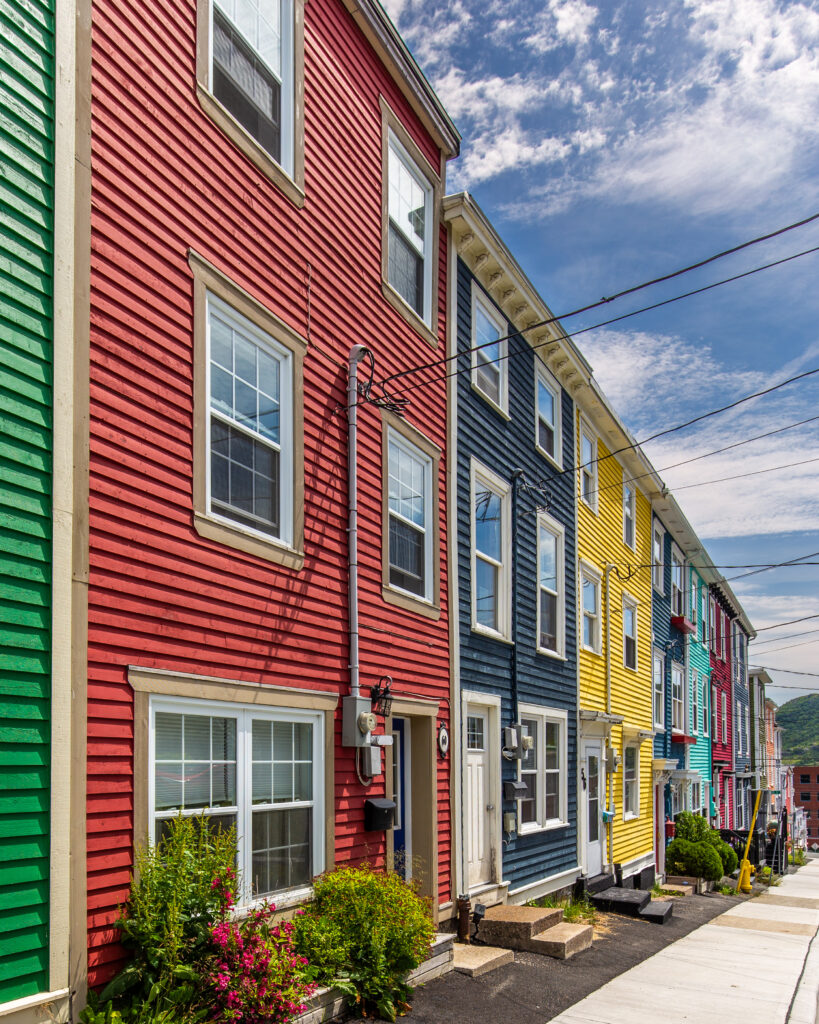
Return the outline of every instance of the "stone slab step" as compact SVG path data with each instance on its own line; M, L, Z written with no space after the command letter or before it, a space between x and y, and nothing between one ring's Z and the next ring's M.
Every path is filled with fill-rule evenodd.
M477 934L481 941L488 944L509 949L519 949L528 948L524 944L534 936L563 920L563 912L561 908L542 908L511 905L499 905L488 909L478 928Z
M602 873L583 880L583 884L584 890L588 893L598 893L615 885L615 875L612 873Z
M617 912L636 917L642 909L650 902L651 894L643 890L635 889L625 889L617 887L611 887L595 894L590 894L589 898L595 907L605 911Z
M696 894L696 888L690 885L682 883L678 884L672 884L668 882L660 887L662 892L667 894L674 895L688 896Z
M593 928L589 925L563 921L532 937L527 946L528 951L539 953L560 959L567 959L575 954L591 947L593 939Z
M639 916L653 923L662 924L666 923L671 919L673 912L673 903L670 901L651 901L639 911Z
M454 947L454 970L472 977L477 977L514 961L514 952L510 949L504 949L490 946L459 944Z

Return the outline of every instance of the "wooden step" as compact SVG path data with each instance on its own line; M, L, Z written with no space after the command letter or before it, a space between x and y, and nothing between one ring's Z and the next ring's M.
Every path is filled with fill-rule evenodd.
M575 954L591 947L593 939L593 929L591 925L563 921L532 937L527 947L529 951L560 959L567 959Z
M525 944L535 936L563 920L563 912L561 908L543 908L509 905L499 905L488 909L477 930L477 936L481 941L490 945L511 949L523 949L528 948Z
M500 948L489 946L458 943L454 948L454 971L473 977L482 975L514 961L514 952L510 949Z

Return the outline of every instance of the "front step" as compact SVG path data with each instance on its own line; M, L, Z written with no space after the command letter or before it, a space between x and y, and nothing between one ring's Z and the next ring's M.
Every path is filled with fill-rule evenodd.
M470 977L477 977L514 961L514 954L512 950L480 945L468 945L459 943L454 950L454 970Z
M636 917L651 900L651 894L643 890L635 889L627 889L616 887L611 887L588 897L594 906L601 910L609 912L617 912Z
M670 901L651 901L639 911L639 916L653 923L662 924L666 923L671 919L673 912L673 903Z
M592 926L569 923L563 920L562 908L542 908L505 905L490 908L481 922L478 931L479 940L501 948L534 952L564 960L591 946L593 938Z
M589 895L598 893L615 885L615 877L614 873L602 873L597 875L580 879L582 888L582 892Z

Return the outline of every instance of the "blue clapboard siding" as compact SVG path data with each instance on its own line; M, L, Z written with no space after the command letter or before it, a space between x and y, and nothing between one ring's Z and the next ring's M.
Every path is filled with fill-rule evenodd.
M471 532L470 461L472 457L511 484L513 471L521 468L530 481L544 480L551 502L549 514L565 528L565 662L536 651L537 597L537 515L517 515L517 594L518 620L516 626L518 701L567 711L568 826L512 839L503 849L503 877L513 891L577 866L576 720L577 703L576 598L575 576L576 554L574 473L560 471L535 448L535 354L521 337L509 339L510 352L521 352L508 360L509 420L498 413L471 385L470 363L472 274L459 259L457 287L458 361L458 547L458 580L460 604L460 682L463 689L501 696L501 726L510 725L519 718L513 702L512 671L514 652L512 645L474 633L471 628ZM574 463L574 404L569 395L561 388L563 466L570 469ZM517 778L517 764L505 762L491 769L501 771L503 781ZM503 811L517 811L515 802L503 802ZM520 508L532 507L532 502L523 497Z

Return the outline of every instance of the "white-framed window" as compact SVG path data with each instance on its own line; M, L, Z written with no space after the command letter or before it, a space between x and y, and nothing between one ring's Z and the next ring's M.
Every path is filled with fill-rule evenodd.
M541 513L538 517L538 547L539 557L538 580L537 646L540 652L564 656L565 615L564 528L547 514Z
M711 734L714 741L716 741L719 734L719 718L717 688L713 684L711 690Z
M665 533L663 529L655 523L653 531L652 556L652 580L654 588L659 594L664 595L664 545Z
M727 724L727 698L726 694L723 690L720 695L721 730L721 744L727 744L728 739Z
M561 391L546 367L539 360L535 360L536 418L535 430L536 432L535 441L537 449L560 467L562 464L562 434Z
M709 600L709 643L710 649L716 657L717 649L716 618L716 603L714 598L710 595Z
M699 718L700 714L699 703L699 694L700 692L698 675L696 671L692 671L691 682L692 704L692 733L695 734L699 733Z
M585 423L581 420L579 445L580 455L580 494L582 501L596 512L598 505L598 483L597 438Z
M639 817L639 744L630 744L625 746L623 754L623 815L624 819Z
M702 809L702 789L700 781L693 781L691 785L691 793L692 811L696 814L700 814Z
M704 737L709 735L709 721L708 692L708 684L706 676L700 675L701 685L702 713L702 729Z
M294 51L295 29L293 0L219 0L210 4L210 47L208 77L210 90L216 99L268 155L292 178L294 171L295 128L295 62Z
M720 627L720 634L719 638L720 644L720 657L722 661L726 660L728 651L727 644L727 636L729 625L728 615L719 609Z
M631 484L624 482L623 487L623 542L634 550L636 542L636 492Z
M473 460L471 487L472 527L472 624L474 629L508 639L510 628L510 583L509 579L511 556L510 484Z
M736 787L735 807L736 815L735 828L740 829L744 829L744 791L742 786L738 783Z
M274 539L291 546L293 539L293 354L214 294L207 293L207 389L209 397L209 414L207 418L207 506L209 515L267 540Z
M396 431L388 428L388 577L390 586L425 601L431 601L433 596L433 459Z
M664 657L655 651L652 661L653 693L653 720L655 729L665 729L665 687L664 683L665 669Z
M676 663L672 663L671 673L672 683L672 728L674 732L685 733L684 673L683 667Z
M472 330L471 334L472 380L473 385L493 406L508 414L508 387L507 330L505 321L483 295L477 285L473 284L472 293Z
M526 795L518 802L519 830L521 834L566 824L567 794L567 714L563 711L531 705L519 705L519 711L522 734L532 737L533 744L519 763L519 777L526 787Z
M685 611L684 594L684 562L680 553L675 547L672 547L671 558L671 613L675 616L683 616Z
M601 646L601 578L599 573L582 563L580 569L580 597L582 614L581 619L582 624L581 643L584 648L600 654Z
M387 279L389 284L428 327L432 327L433 289L433 186L391 129L388 134L387 201L388 225L387 254Z
M637 603L624 593L623 598L623 659L624 667L634 670L638 668L638 627L637 618L638 614Z
M706 587L703 585L700 589L700 641L706 647L708 643L708 595Z
M323 715L309 712L241 706L218 702L152 697L150 707L150 760L149 793L150 837L159 843L169 820L180 814L204 814L213 827L236 827L239 872L242 883L239 905L245 905L278 892L308 889L313 877L324 869L324 844Z
M680 785L677 783L672 783L669 788L670 788L671 816L673 820L681 812L681 802Z

